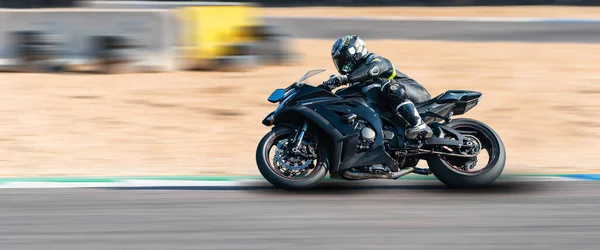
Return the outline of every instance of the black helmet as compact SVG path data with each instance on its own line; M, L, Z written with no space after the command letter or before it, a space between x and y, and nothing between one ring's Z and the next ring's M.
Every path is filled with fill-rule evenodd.
M347 74L353 71L357 66L360 60L365 57L368 53L363 41L356 34L351 36L345 36L337 39L332 48L331 53L333 61L337 69L340 74Z

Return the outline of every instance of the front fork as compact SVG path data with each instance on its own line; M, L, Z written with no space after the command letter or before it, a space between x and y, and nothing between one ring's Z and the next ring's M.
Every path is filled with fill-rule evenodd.
M302 145L303 138L307 129L308 123L308 122L309 121L305 120L300 130L298 130L292 141L293 145L292 150L293 153L297 153L300 152L300 148Z

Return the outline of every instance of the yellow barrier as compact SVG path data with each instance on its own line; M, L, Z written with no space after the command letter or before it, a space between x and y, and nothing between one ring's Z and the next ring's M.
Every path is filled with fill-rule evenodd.
M260 25L260 20L258 11L258 7L241 5L239 6L208 6L186 7L177 10L177 15L182 27L182 34L183 47L181 48L183 57L192 61L215 58L224 55L228 53L228 45L234 43L252 42L252 38L246 35L244 27L249 26Z

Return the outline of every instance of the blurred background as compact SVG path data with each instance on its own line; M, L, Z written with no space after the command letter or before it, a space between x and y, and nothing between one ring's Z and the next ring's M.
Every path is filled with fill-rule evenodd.
M358 33L370 50L392 60L399 69L425 86L433 97L449 89L467 89L484 92L480 104L464 116L480 120L494 128L504 140L508 155L505 173L583 173L600 172L599 144L597 138L600 134L600 66L600 9L598 0L290 0L283 1L266 0L229 2L163 1L0 0L0 104L0 177L34 176L159 175L258 175L254 157L256 144L269 129L260 122L276 106L265 100L275 88L287 86L312 68L325 68L327 72L313 77L313 84L318 84L336 71L330 57L331 46L338 37Z

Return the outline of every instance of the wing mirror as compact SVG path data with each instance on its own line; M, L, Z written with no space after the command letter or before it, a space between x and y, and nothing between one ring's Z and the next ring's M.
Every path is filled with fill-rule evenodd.
M283 89L277 89L268 97L268 101L274 103L280 102L285 96L286 91Z

